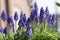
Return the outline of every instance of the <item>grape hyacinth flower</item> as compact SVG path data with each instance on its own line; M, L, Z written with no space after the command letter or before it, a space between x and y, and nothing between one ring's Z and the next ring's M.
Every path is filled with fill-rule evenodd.
M15 12L14 19L15 20L17 21L18 19L18 14L19 13Z
M44 14L45 18L45 30L47 28L48 24L47 20L48 21L49 14L48 5L45 10L45 16Z
M22 32L23 27L25 26L23 20L21 18L18 23L19 27L19 28L17 29L21 31L18 33Z
M11 24L10 22L10 25L13 30L13 32L15 32L14 25L13 19Z
M31 27L27 27L26 32L26 36L30 35L31 36L32 35L32 31Z
M20 27L24 27L24 23L21 18L18 23L18 24Z
M32 23L31 17L29 17L26 23L26 26L29 27L30 27L31 21Z
M54 25L56 25L56 18L54 14L53 13L51 23Z
M8 32L8 27L5 27L4 30L4 32L2 33L7 34Z
M34 19L35 21L35 17L37 17L38 12L38 8L36 3L35 3L31 11L31 15L30 16L33 22Z
M26 23L26 15L24 13L23 20L25 26Z
M21 12L20 19L18 23L19 27L19 28L22 32L22 29L25 25L26 27L26 16L27 15L23 14L23 12Z
M20 19L18 25L23 26L26 24L26 16L27 15L23 14L23 12L21 12Z
M21 12L20 19L18 23L18 24L20 27L24 27L26 23L26 16L27 15L23 14L23 12Z
M30 39L31 40L32 36L32 28L31 27L27 27L26 32L26 36L28 36L26 37L31 36L29 37Z
M32 21L33 21L35 17L34 14L34 10L31 10L31 12L30 16Z
M45 18L45 15L43 7L41 7L40 12L40 20L39 18L40 22L43 22Z
M37 16L38 11L38 7L36 2L34 5L33 11L34 9L34 15Z
M46 18L50 17L49 16L49 11L47 6L45 10Z
M27 29L26 28L26 33L27 37L29 34L31 37L32 33L32 30L30 26L30 25L32 21L31 17L29 17L26 23Z
M7 21L10 26L13 30L14 32L14 23L12 18L13 17L9 15Z
M13 22L12 16L9 15L8 18L8 20L7 20L9 24Z
M23 28L24 27L26 26L26 16L27 15L23 14L23 12L21 12L20 19L18 23L19 26L18 31L19 29L21 33Z
M14 30L16 34L17 25L18 15L18 13L16 11L14 17L15 22L14 29L16 30Z
M1 16L1 18L4 22L6 19L6 14L4 10L3 9Z
M48 19L48 23L51 24L52 16L53 15L49 15Z

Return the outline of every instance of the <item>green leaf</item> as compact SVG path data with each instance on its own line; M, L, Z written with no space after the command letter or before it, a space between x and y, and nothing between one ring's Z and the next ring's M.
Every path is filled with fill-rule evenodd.
M7 35L8 36L8 40L14 40L14 35L13 31L9 31Z
M56 5L60 7L60 3L56 3Z
M4 40L3 35L4 34L0 33L0 40Z
M41 24L40 22L40 33L44 32L45 28L45 26L43 25L45 25L43 21Z

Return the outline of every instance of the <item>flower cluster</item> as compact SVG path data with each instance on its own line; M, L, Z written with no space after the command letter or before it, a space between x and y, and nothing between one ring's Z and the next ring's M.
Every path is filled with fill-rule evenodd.
M38 8L37 3L35 3L31 11L30 17L26 20L26 16L21 10L19 21L18 20L18 15L17 10L14 15L14 20L17 21L18 21L19 28L21 28L21 27L26 29L24 30L26 35L27 36L31 36L33 33L33 29L31 25L33 22L36 23L40 23L45 22L46 18L47 19L47 23L54 25L56 24L56 18L54 14L53 15L49 14L49 11L47 6L45 10L44 9L42 6L40 10L40 15L38 17ZM9 25L9 26L4 28L3 30L1 27L0 32L6 34L8 33L8 27L11 27L14 31L14 22L12 16L9 14L7 18L7 22ZM6 13L3 11L2 10L1 18L4 22L6 19ZM18 35L19 33L21 31L18 31ZM34 25L34 27L35 27L35 26Z
M26 24L26 16L27 15L23 14L23 12L21 12L20 19L18 23L18 24L20 27L24 27Z
M49 14L49 11L47 6L44 12L43 6L42 8L41 6L40 13L40 20L39 18L40 22L44 22L46 18L49 24L50 22L52 25L56 25L56 17L53 13L53 15Z
M31 25L32 21L35 21L37 23L39 22L37 21L44 22L46 18L48 19L48 21L47 19L48 23L55 24L56 22L56 20L55 15L53 15L49 14L49 11L47 6L44 12L43 6L42 8L41 6L40 12L40 16L38 18L37 14L38 16L38 8L37 3L35 3L31 11L30 17L26 20L26 16L22 11L20 15L20 19L18 23L18 24L20 27L24 27L25 26L30 27L30 23ZM8 17L7 22L11 25L9 26L14 27L14 23L12 17L13 16L8 15ZM1 18L4 22L6 19L6 15L5 11L2 11ZM19 13L15 12L14 19L15 20L17 21L18 19L18 14Z

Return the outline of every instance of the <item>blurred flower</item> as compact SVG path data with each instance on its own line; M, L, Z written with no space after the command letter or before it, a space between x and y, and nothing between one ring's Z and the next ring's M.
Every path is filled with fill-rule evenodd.
M15 20L17 21L18 19L18 14L19 13L15 12L14 19Z
M31 23L32 21L30 16L27 21L27 22Z
M13 22L12 19L13 21L12 16L8 15L8 19L7 20L9 24Z
M7 34L8 32L8 27L5 27L4 30L4 32L2 33Z
M35 17L34 12L34 10L31 10L31 12L30 17L32 21L33 21Z
M37 3L35 2L33 7L37 9Z
M14 32L14 23L12 18L13 17L9 15L7 21L8 22L10 26L13 30Z
M44 21L46 15L45 15L43 7L41 7L40 12L40 20L39 18L40 22Z
M47 6L45 10L46 17L50 16L49 15L49 11Z
M38 12L37 14L38 10L38 7L36 2L34 5L33 11L34 9L34 15L37 16Z
M26 16L27 15L23 14L23 12L21 12L20 19L18 23L18 24L20 27L24 27L26 24Z
M25 26L26 23L26 15L24 13L23 20Z
M2 11L1 18L4 22L6 19L6 15L5 11Z
M24 23L21 18L18 23L18 24L20 27L24 27Z
M48 19L48 23L50 23L51 25L52 15L49 15Z
M54 26L56 23L56 18L54 14L53 13L51 22Z
M36 3L35 3L31 11L31 15L30 15L32 22L34 20L38 13L38 8Z
M26 23L26 26L29 27L30 27L31 21L32 23L31 17L29 17Z
M32 29L29 27L27 27L26 32L27 37L28 35L32 35Z
M0 32L3 33L4 29L5 28L0 27Z
M56 17L53 13L53 15L50 15L48 19L48 23L53 24L51 25L56 25Z

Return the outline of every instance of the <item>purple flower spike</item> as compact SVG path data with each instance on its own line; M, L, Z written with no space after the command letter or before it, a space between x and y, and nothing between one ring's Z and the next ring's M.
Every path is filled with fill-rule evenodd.
M31 10L31 12L30 16L32 21L33 21L35 17L34 12L34 10Z
M23 21L25 25L26 23L26 15L24 13Z
M35 16L37 16L38 12L38 7L36 2L34 5L34 10L33 8Z
M38 13L38 8L36 3L35 3L31 11L31 15L30 16L32 21L35 20L35 16L36 18Z
M32 29L29 27L27 27L26 32L26 36L31 35L32 35Z
M52 15L49 15L48 19L48 23L50 23L51 25Z
M10 26L13 30L14 32L14 23L12 18L13 17L9 15L7 21L8 22Z
M21 18L18 23L18 24L20 27L24 27L24 23Z
M51 22L54 26L56 23L56 19L55 15L52 15L52 19Z
M9 15L8 18L8 20L7 20L9 24L13 22L12 16Z
M50 16L49 15L49 11L47 6L45 10L46 17Z
M4 22L6 19L6 15L5 11L2 11L1 18Z
M15 20L17 21L18 19L18 14L19 13L15 12L14 19Z
M40 12L40 22L44 21L45 17L45 15L43 7L41 7Z
M34 6L36 9L37 7L37 3L35 1Z
M31 17L29 17L26 23L26 26L29 27L30 27L31 21L32 23Z
M20 27L24 27L26 24L26 16L27 15L23 14L23 12L21 12L20 19L18 23L18 24Z

